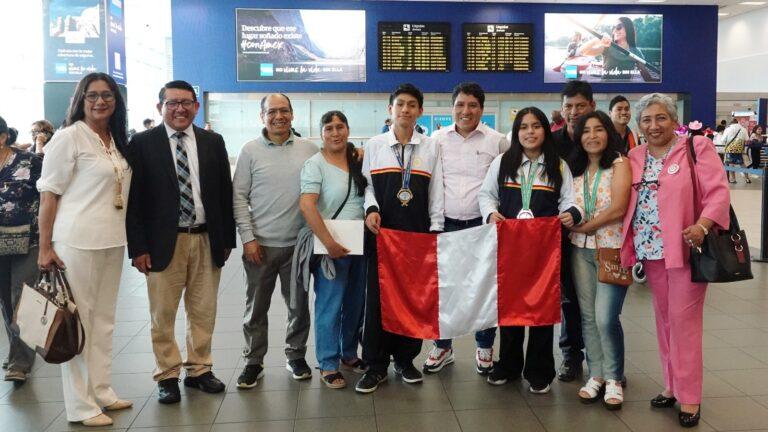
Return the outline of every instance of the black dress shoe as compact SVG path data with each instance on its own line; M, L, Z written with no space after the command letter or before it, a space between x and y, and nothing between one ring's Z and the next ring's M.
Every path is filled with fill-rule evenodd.
M698 425L700 418L701 408L694 414L683 412L681 411L678 416L679 420L679 424L683 427L688 428L693 427Z
M576 362L565 360L564 359L558 371L558 380L565 382L570 382L576 379L577 375L581 372L581 362L576 363Z
M172 404L180 402L181 398L180 392L178 384L178 378L168 378L158 382L158 402L164 404Z
M677 400L674 396L668 397L658 394L655 398L651 399L650 403L652 407L659 408L668 408L673 407Z
M215 377L210 371L195 377L186 376L184 380L184 384L185 386L199 389L207 393L219 393L225 390L225 384Z

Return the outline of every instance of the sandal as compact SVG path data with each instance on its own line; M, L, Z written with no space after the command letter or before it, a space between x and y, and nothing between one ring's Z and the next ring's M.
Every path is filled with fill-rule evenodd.
M347 384L343 375L338 371L328 374L321 374L321 378L324 384L328 387L334 389L340 389L346 387Z
M620 381L609 379L606 383L605 389L604 400L605 407L609 410L617 410L621 409L623 401L623 389L621 385Z
M586 404L590 404L596 402L600 397L600 395L604 389L605 383L599 381L594 377L590 377L586 383L584 387L579 390L579 397L582 403Z
M351 360L346 360L342 359L341 364L343 368L354 372L360 374L367 372L368 368L367 364L359 358L356 358Z

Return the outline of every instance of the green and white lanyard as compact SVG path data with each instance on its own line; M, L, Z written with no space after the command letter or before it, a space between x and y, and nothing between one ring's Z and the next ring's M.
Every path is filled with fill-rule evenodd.
M594 177L594 181L590 192L589 183L589 169L585 171L583 183L583 191L586 219L587 221L591 220L594 216L597 199L597 194L602 172L602 168L598 167Z
M527 177L522 175L521 176L521 188L522 208L518 214L517 219L530 219L534 217L533 213L530 208L530 203L535 180L539 165L536 161L529 160L529 169Z

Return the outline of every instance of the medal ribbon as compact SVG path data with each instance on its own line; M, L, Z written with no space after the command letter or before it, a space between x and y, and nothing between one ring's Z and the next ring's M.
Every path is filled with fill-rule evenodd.
M521 175L521 185L522 205L522 209L530 211L530 204L534 182L538 169L538 162L530 161L529 159L529 169L527 177Z
M407 145L402 145L403 153L402 157L395 147L392 147L393 152L401 168L402 178L402 189L409 190L413 157L415 150L413 147L408 160L407 166L404 167L403 159L405 158L405 151L407 146L412 146L412 144L405 144Z
M596 204L598 187L601 179L602 169L599 167L595 174L592 186L591 193L589 187L589 173L587 168L584 177L583 193L585 206L586 220L591 220L594 216L595 208Z

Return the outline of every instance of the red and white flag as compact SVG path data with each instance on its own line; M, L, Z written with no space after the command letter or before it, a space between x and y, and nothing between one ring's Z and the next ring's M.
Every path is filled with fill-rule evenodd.
M377 238L382 324L384 329L392 333L423 339L448 339L495 326L527 326L550 325L560 323L560 291L561 229L559 220L554 216L523 220L509 219L503 222L448 233L428 234L382 229Z

